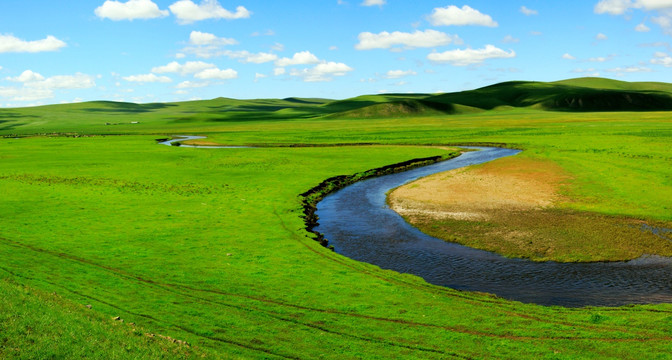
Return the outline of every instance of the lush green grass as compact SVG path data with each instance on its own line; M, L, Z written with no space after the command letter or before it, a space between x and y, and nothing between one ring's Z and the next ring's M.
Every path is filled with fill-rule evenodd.
M99 134L207 134L211 140L227 144L312 144L379 143L386 146L234 149L188 149L155 145L156 135L79 137L35 137L0 140L0 279L0 290L5 300L0 307L0 329L30 328L50 339L24 357L68 357L67 348L84 345L112 331L91 353L115 354L120 347L137 346L137 357L182 351L147 339L125 340L123 334L131 330L109 320L116 315L148 332L184 340L198 348L188 354L230 358L484 358L667 358L672 350L672 305L622 307L615 309L564 309L514 303L480 294L465 293L426 284L423 280L350 260L321 247L304 229L299 195L328 177L353 173L415 158L445 154L447 150L432 147L399 145L480 142L503 142L526 149L525 156L553 161L572 174L574 180L562 189L572 200L567 208L671 222L668 199L672 198L669 139L672 127L668 112L573 113L518 109L457 115L347 119L323 118L329 105L325 100L263 100L237 103L227 98L210 102L137 105L106 103L3 110L0 114L0 134L60 133ZM22 357L11 349L27 347L20 330L0 331L0 357ZM36 308L42 304L47 318L69 318L66 332L44 326ZM24 314L19 324L6 314ZM355 110L362 102L338 108ZM255 102L259 109L240 110ZM275 111L263 107L287 106Z
M174 339L148 332L144 329L121 319L115 320L83 305L74 304L56 293L48 293L21 285L6 278L1 278L0 286L0 358L41 359L104 359L178 359L199 358L204 353L184 343L179 343Z

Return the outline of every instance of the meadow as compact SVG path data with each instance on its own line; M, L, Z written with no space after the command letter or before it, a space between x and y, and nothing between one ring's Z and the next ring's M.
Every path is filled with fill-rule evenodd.
M102 102L0 110L0 219L0 357L5 358L339 358L548 358L668 358L672 350L672 304L576 309L516 303L485 294L461 292L428 284L416 276L393 272L345 258L320 245L305 228L300 194L332 176L353 174L415 158L450 155L445 145L487 143L522 148L521 158L553 162L571 176L561 188L567 210L638 219L652 225L670 227L672 186L670 138L672 131L666 86L580 80L562 84L511 84L495 88L503 94L464 93L449 95L379 95L339 101L320 99L249 100L218 99L176 104L126 104ZM178 134L206 135L209 143L265 146L245 149L196 149L156 145L155 139ZM519 94L526 86L560 88L533 101ZM602 111L624 95L638 100L617 112ZM556 106L580 102L591 107L568 109ZM566 101L570 89L575 101Z

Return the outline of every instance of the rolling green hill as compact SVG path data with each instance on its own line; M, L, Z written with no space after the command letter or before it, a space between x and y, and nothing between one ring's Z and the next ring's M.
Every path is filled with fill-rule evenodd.
M196 126L207 129L221 122L234 122L290 120L325 118L336 119L407 117L472 114L486 111L522 108L546 111L594 112L617 111L661 111L672 110L672 84L649 82L627 82L598 78L580 78L548 83L516 81L501 83L473 90L441 94L393 94L365 95L342 100L310 98L260 99L243 100L226 98L172 103L156 103L140 104L104 101L54 105L26 108L0 109L0 134L17 135L59 133L113 134L164 133L168 124L175 131Z

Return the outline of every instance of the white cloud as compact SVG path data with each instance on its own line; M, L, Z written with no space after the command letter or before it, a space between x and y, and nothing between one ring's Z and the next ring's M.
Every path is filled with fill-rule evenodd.
M166 10L160 10L156 4L150 0L130 0L124 3L113 0L107 0L99 7L94 10L94 13L101 18L107 18L114 21L141 19L150 19L168 16L169 12Z
M602 33L598 33L595 38L595 39L599 41L606 40L608 39L607 35L606 35Z
M365 0L360 4L363 6L382 6L386 4L386 0Z
M383 49L389 49L398 46L402 46L406 48L434 47L447 45L452 43L459 44L463 43L457 35L451 35L434 30L429 29L424 31L417 30L412 33L408 33L396 31L391 33L384 31L378 34L374 34L369 32L363 32L358 35L359 43L354 46L358 50Z
M210 84L207 82L200 82L184 81L175 86L178 89L182 89L199 88L208 86Z
M654 58L650 60L650 64L661 65L667 67L672 67L672 57L666 53L662 52L657 52L654 54Z
M182 24L189 24L198 21L209 19L224 19L231 20L235 19L250 18L251 12L242 6L238 6L235 12L232 12L222 7L217 0L202 0L199 5L190 0L180 0L169 6L170 11L178 18L178 22Z
M247 63L253 63L258 64L270 62L274 61L279 57L276 55L271 53L267 53L261 52L255 54L253 53L249 54L242 59L241 60L242 62Z
M313 67L300 70L296 69L291 70L290 75L303 78L304 82L320 82L331 81L334 76L343 76L354 70L354 69L343 63L329 62L323 62Z
M196 73L207 69L213 68L217 67L213 64L197 61L189 61L183 64L174 61L166 65L152 68L151 72L160 74L165 73L178 73L184 75Z
M530 9L525 6L521 6L520 11L522 13L527 16L536 15L538 15L538 11L536 10Z
M0 35L0 53L32 53L54 51L66 46L66 43L49 34L45 39L32 41L25 41L10 35Z
M53 76L38 82L26 84L28 86L41 87L51 89L83 89L95 87L94 77L92 76L80 73L76 73L75 75L61 75Z
M279 67L283 67L296 65L300 65L315 64L320 63L320 60L315 55L308 51L303 51L294 54L292 58L288 58L286 57L279 59L274 64Z
M150 73L151 74L145 74L135 75L124 77L123 79L129 82L150 83L157 83L155 82L165 83L172 82L172 79L166 76L158 76L154 74Z
M227 50L219 53L221 55L226 56L232 59L236 59L243 63L254 63L258 64L275 61L278 57L277 55L270 53L266 53L262 52L258 53L251 53L245 50L237 51L231 51Z
M575 60L576 58L570 54L568 53L566 53L562 55L562 58L568 60Z
M668 35L672 35L672 10L666 12L660 16L656 17L652 17L651 20L654 23L660 26Z
M612 55L610 55L606 57L593 57L588 59L589 62L606 62L611 60L616 56Z
M456 66L464 66L474 64L479 64L488 59L499 58L512 58L516 56L514 51L507 52L492 45L486 45L486 47L482 49L460 49L447 51L440 53L436 52L428 54L427 58L431 61L438 63L449 63Z
M210 33L206 33L198 31L191 31L189 43L195 45L213 45L217 46L234 45L239 43L235 39L231 38L220 38Z
M230 69L221 70L217 68L207 69L200 72L194 75L194 77L203 80L208 80L212 79L223 80L234 79L238 77L237 71Z
M412 76L417 75L417 72L416 72L412 70L405 70L407 71L401 70L391 70L386 73L385 77L389 79L395 79L407 76Z
M642 24L638 24L635 28L635 31L640 32L649 32L650 30L650 28L643 23L640 23Z
M613 15L619 15L624 13L633 6L633 0L601 0L596 4L594 8L594 12L598 14L602 14L607 13Z
M601 0L596 4L594 9L595 13L602 14L607 13L613 15L620 15L631 9L643 9L647 11L654 10L663 10L672 8L672 0Z
M517 43L521 40L510 35L507 35L507 37L506 35L502 41L504 43Z
M600 76L600 74L596 69L592 68L585 69L579 68L572 70L572 73L575 73L584 74L585 76L598 77Z
M601 0L595 5L594 12L598 14L602 14L621 15L633 9L636 9L646 11L653 11L657 12L659 16L652 17L651 21L661 27L665 33L672 36L672 0ZM645 26L643 27L638 26L639 30L636 28L637 31L645 31L646 26L642 24L639 24Z
M274 69L274 74L275 76L284 75L286 73L286 69L285 68L277 67L275 68Z
M0 97L7 97L14 101L32 101L50 98L54 97L54 90L83 89L94 87L96 84L93 76L80 73L72 75L58 75L46 78L40 74L27 69L19 76L6 78L10 81L23 83L23 87L0 87Z
M46 79L41 74L34 72L30 70L25 70L22 74L16 77L8 77L5 79L14 82L19 82L24 83L29 82L40 81Z
M632 66L628 67L619 67L605 70L608 72L621 74L630 73L650 72L653 71L649 68L641 66Z
M435 26L453 26L475 25L491 27L497 27L498 23L493 20L490 15L482 14L481 12L466 5L461 8L451 5L444 8L435 8L432 13L428 18L430 23Z

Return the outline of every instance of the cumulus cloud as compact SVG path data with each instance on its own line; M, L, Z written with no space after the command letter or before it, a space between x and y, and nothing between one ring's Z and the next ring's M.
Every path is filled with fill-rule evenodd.
M214 34L197 31L192 31L190 35L189 42L190 46L183 48L176 56L177 59L186 57L186 54L190 54L200 58L206 58L204 59L223 56L232 52L222 49L226 46L238 44L238 41L232 38L218 37Z
M235 12L230 11L222 7L217 0L202 0L198 5L190 0L180 0L169 6L170 11L177 17L179 23L184 24L189 24L198 21L209 19L224 19L229 20L247 18L251 17L251 12L242 6L238 6Z
M606 35L602 33L598 33L595 38L595 39L599 41L606 40L608 39L607 35Z
M94 10L95 15L101 18L107 18L114 21L141 19L150 19L168 16L169 14L168 10L160 10L158 6L152 0L130 0L124 3L113 0L107 0L100 6Z
M521 40L510 35L508 35L504 37L502 41L504 43L517 43Z
M462 8L452 5L442 8L434 8L432 14L427 17L430 23L435 26L457 26L474 25L492 27L497 27L498 23L493 20L491 16L484 14L477 10L465 4Z
M594 6L594 12L598 14L602 14L621 15L631 9L643 9L647 11L654 10L672 9L672 1L668 0L601 0Z
M209 82L200 82L184 81L175 86L178 89L185 89L198 88L205 87L209 85Z
M286 69L281 67L278 67L274 68L274 74L275 76L284 75L286 73Z
M407 76L412 76L417 75L417 72L416 72L412 70L391 70L386 73L385 77L388 79L396 79Z
M525 6L521 6L520 11L522 13L527 16L538 15L538 11L536 10L530 9Z
M585 76L598 77L600 76L600 74L596 69L592 68L585 69L579 68L572 70L572 73L584 74Z
M667 67L672 67L672 57L666 53L662 52L657 52L654 54L654 58L650 60L650 64L661 65Z
M651 21L661 27L668 35L672 35L672 0L601 0L594 6L594 12L598 14L602 14L621 15L633 9L648 11L655 11L659 16L652 17ZM648 27L642 24L635 29L638 31L647 31Z
M239 43L235 39L231 38L221 38L214 35L214 34L197 31L192 31L190 35L189 43L193 45L206 45L219 46L234 45Z
M0 35L0 53L30 53L47 52L59 50L61 48L66 46L66 43L50 35L41 40L29 41L22 40L12 35Z
M388 49L400 46L408 49L426 47L432 47L443 46L454 43L459 44L463 43L457 35L451 35L434 30L429 29L424 31L417 30L413 33L409 33L396 31L391 33L386 31L376 34L369 32L363 32L358 35L359 43L354 46L358 50L383 49Z
M123 77L123 79L129 82L148 83L167 83L172 82L172 79L166 76L158 76L152 73L148 74L142 74Z
M207 69L213 68L217 67L213 64L197 61L189 61L183 64L174 61L166 65L152 68L151 72L160 74L165 73L178 73L184 75L196 73Z
M570 54L568 53L566 53L562 55L562 58L568 60L575 60L576 58Z
M642 66L631 66L629 67L620 67L608 69L606 71L611 73L615 73L621 75L628 73L634 73L649 72L653 71L650 68Z
M236 59L243 63L254 63L258 64L270 62L274 61L279 58L277 55L270 53L266 53L262 52L258 53L252 53L246 50L234 51L227 50L219 53L232 59Z
M365 0L360 4L363 6L382 6L386 4L386 0Z
M238 77L237 71L230 69L226 69L222 70L217 68L207 69L195 74L194 77L198 79L205 80L225 80L234 79Z
M321 63L317 56L308 51L303 51L294 54L292 58L288 58L286 57L279 59L274 64L279 67L283 67L297 65L301 65L314 64Z
M22 74L16 77L7 77L6 80L14 82L19 82L23 83L30 82L40 81L45 79L41 74L34 72L30 70L25 70Z
M54 96L54 90L85 89L96 86L94 77L83 73L77 73L73 75L58 75L47 78L31 70L26 70L19 76L5 78L10 81L22 83L22 87L0 87L0 97L4 97L11 98L12 101L33 101L51 98Z
M638 24L635 28L635 31L640 32L649 32L650 30L650 28L643 23L640 23L642 24Z
M354 70L354 69L343 63L329 62L325 61L311 68L297 69L290 70L290 75L302 78L306 82L322 82L331 81L334 76L343 76Z
M464 66L481 63L488 59L501 58L512 58L516 56L515 52L512 50L509 52L498 48L492 45L486 45L486 47L482 49L459 49L447 51L440 53L438 52L430 53L427 57L430 61L438 63L449 63L456 66Z

